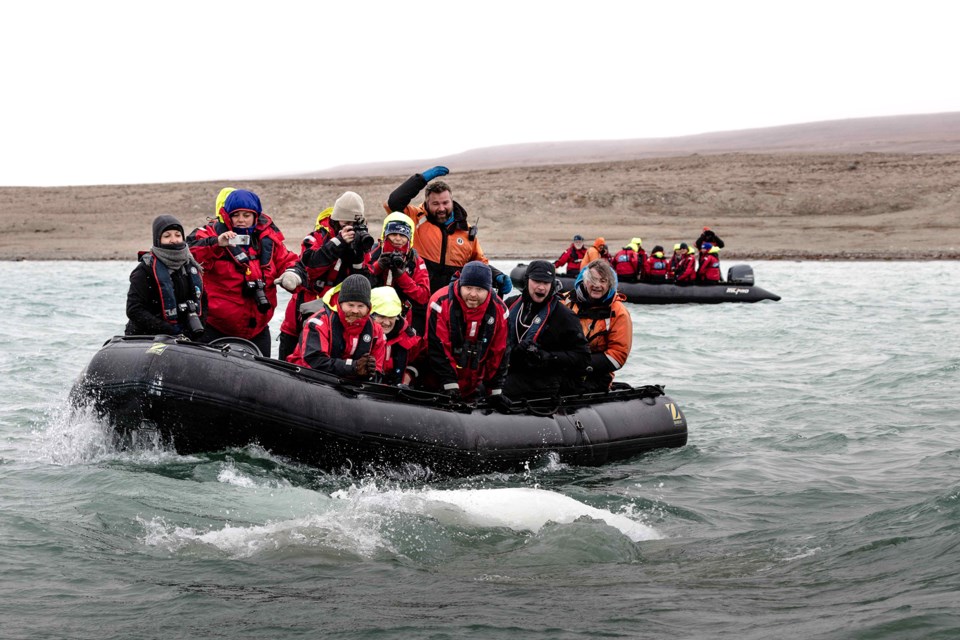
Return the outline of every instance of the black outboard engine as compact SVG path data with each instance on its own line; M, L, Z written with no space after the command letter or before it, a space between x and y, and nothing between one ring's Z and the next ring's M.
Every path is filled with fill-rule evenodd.
M751 266L747 265L732 265L728 271L727 282L733 284L751 286L755 284L754 274Z

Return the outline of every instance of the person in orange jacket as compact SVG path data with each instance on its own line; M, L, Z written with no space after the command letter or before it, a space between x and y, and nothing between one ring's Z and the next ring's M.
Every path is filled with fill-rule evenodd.
M435 166L421 173L414 174L392 192L384 206L386 213L400 212L405 214L416 223L413 247L426 264L432 293L449 284L463 266L472 261L489 262L484 254L477 237L478 227L469 225L466 211L452 196L452 191L448 183L435 179L449 174L449 169L442 166ZM512 291L513 285L509 276L492 267L494 286L500 296L505 296ZM425 198L421 206L411 206L411 201L423 189Z
M611 263L613 259L609 251L604 238L602 237L597 237L594 242L593 246L587 249L587 251L581 263L581 272L589 264L597 259L602 258Z
M624 303L627 297L617 291L618 282L616 273L607 261L601 258L590 263L582 270L572 290L563 294L563 302L578 316L591 353L589 366L581 375L569 377L561 390L564 394L608 391L614 379L615 373L624 366L632 348L632 319Z

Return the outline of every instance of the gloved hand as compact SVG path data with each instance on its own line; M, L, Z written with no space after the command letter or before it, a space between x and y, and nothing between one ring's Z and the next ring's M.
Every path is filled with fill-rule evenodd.
M448 168L443 166L435 166L425 171L421 174L426 181L428 182L436 178L444 176L448 174L449 172Z
M354 373L359 377L365 378L374 374L376 370L376 362L374 357L369 354L365 354L354 360L353 365Z
M461 399L461 394L459 388L454 388L452 389L446 389L441 393L444 395L452 402L459 402Z
M274 282L274 284L278 284L286 290L292 293L302 284L302 281L298 274L293 271L287 270L278 278Z
M501 393L496 393L498 394L488 396L487 401L489 405L498 411L505 413L511 409L512 401L509 397Z
M377 265L379 273L384 273L388 272L391 268L392 261L391 254L384 252L383 251L377 261Z
M546 354L535 344L530 344L524 351L524 358L528 366L532 368L539 368L545 366Z
M513 284L509 274L501 273L494 278L494 283L501 298L510 293L513 289Z

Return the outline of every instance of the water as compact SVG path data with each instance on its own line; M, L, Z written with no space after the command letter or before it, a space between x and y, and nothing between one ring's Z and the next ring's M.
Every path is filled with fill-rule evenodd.
M954 296L960 263L753 263L760 285L783 296L782 303L634 307L634 351L621 378L634 383L662 383L685 411L690 427L689 445L596 469L548 465L520 473L443 480L417 468L360 478L332 475L281 459L255 447L190 456L147 446L132 452L116 451L105 428L87 414L69 412L64 399L74 379L105 338L122 331L128 263L0 263L0 294L6 314L0 334L0 632L2 638L618 638L956 638L960 632L957 594L960 589L960 341Z

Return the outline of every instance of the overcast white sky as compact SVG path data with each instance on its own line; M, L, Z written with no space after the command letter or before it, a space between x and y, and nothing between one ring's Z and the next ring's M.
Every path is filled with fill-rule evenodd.
M51 2L32 0L4 3L0 9L0 185L72 185L229 179L318 170L342 164L437 157L478 147L525 142L662 137L854 117L960 111L960 87L957 82L959 4L946 1L740 1L626 0L435 2L170 1L166 2Z

